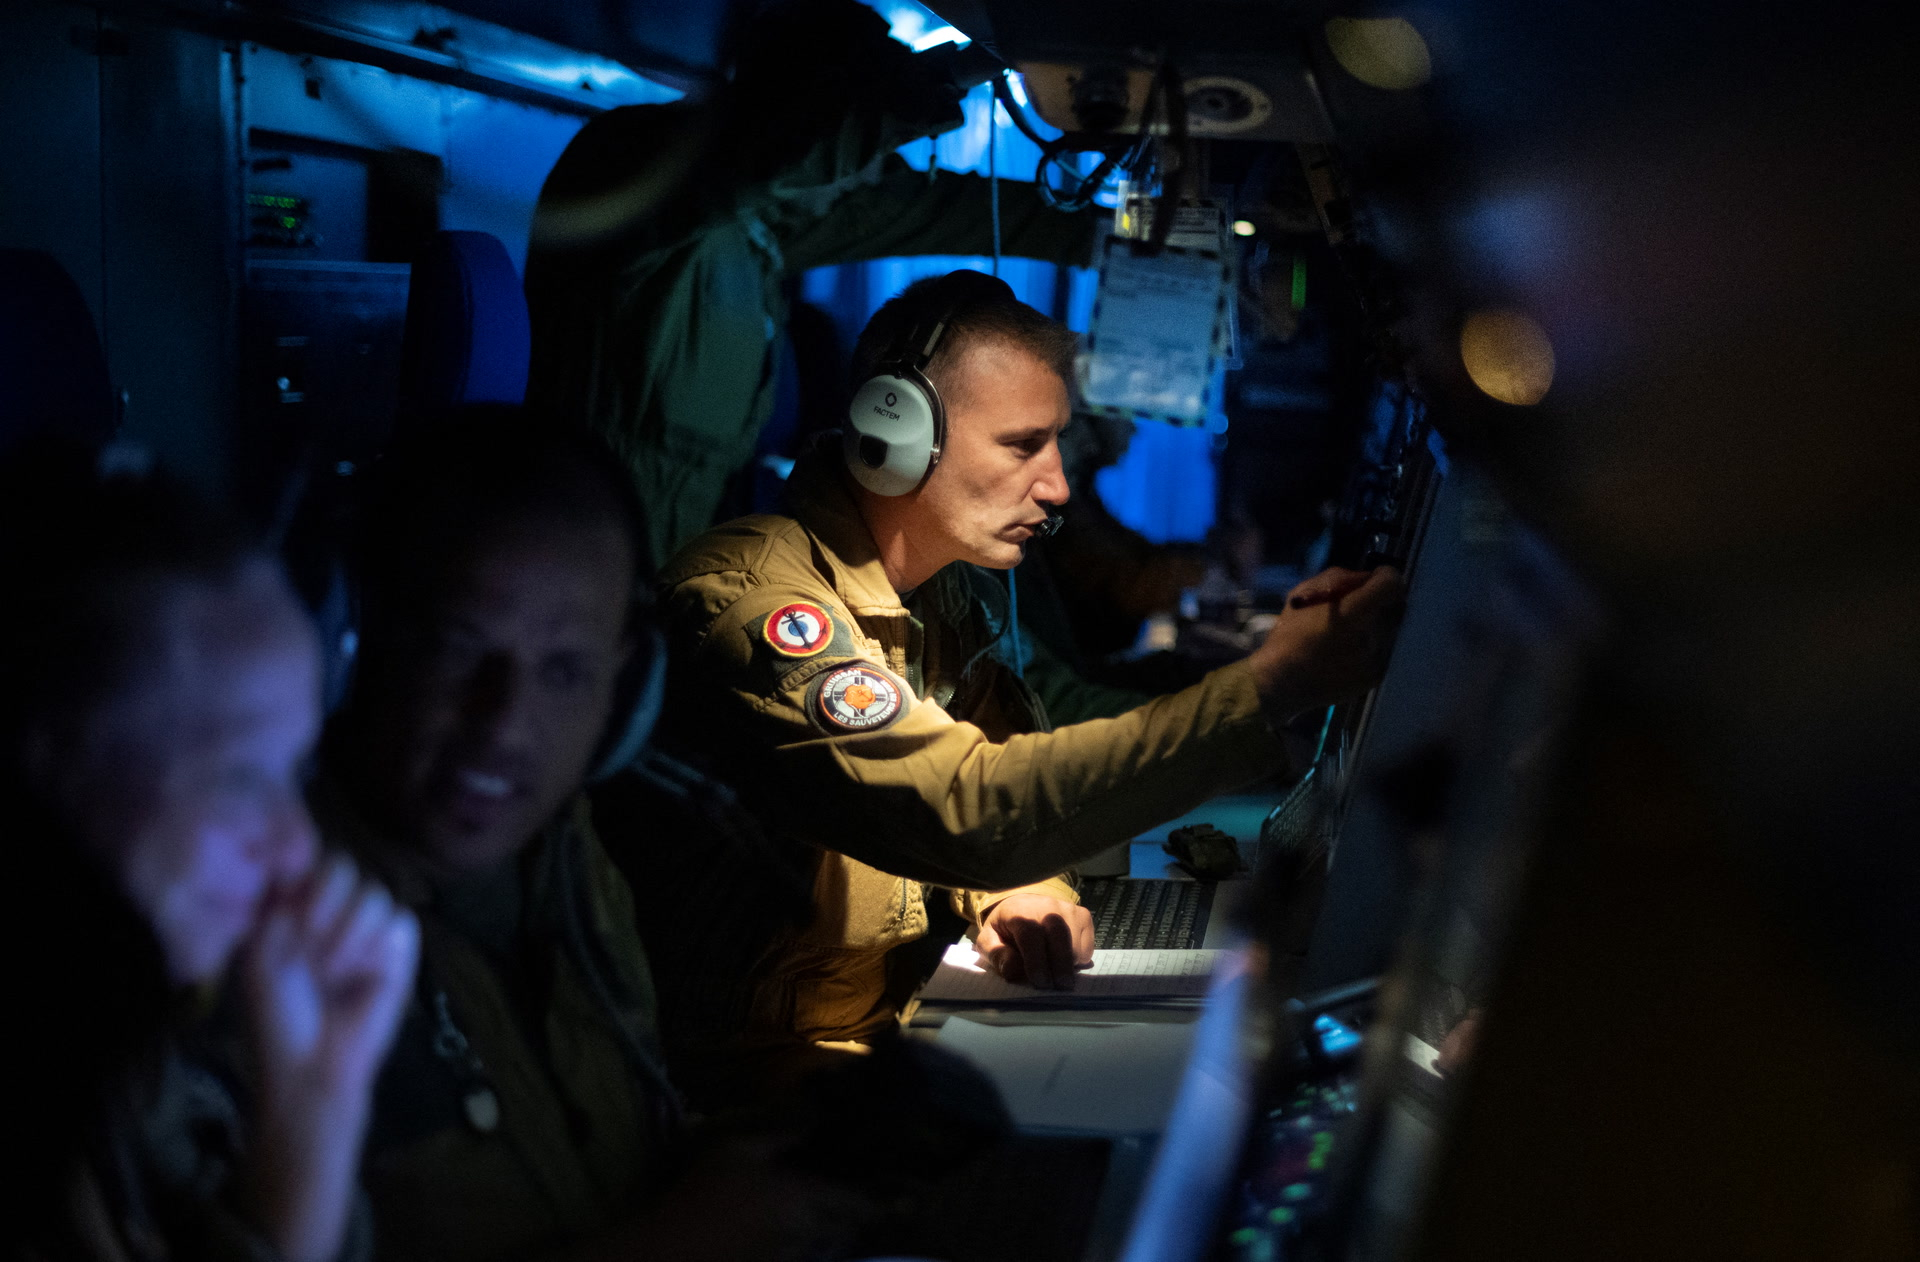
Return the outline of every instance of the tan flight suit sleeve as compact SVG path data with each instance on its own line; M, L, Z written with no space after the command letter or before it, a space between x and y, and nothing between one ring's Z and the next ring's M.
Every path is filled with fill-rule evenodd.
M677 669L701 680L701 722L712 746L775 778L787 826L813 843L897 875L962 890L1001 890L1047 879L1121 841L1280 768L1284 749L1262 712L1251 670L1244 662L1221 667L1193 686L1119 715L992 743L977 726L955 720L936 705L914 699L902 680L900 712L883 726L859 732L837 731L817 716L814 684L852 662L888 665L869 645L796 663L779 659L761 637L766 616L791 601L821 602L852 626L850 613L815 589L760 586L729 602L710 583L738 588L742 574L686 580L668 596L670 609L714 611Z
M996 906L1010 898L1021 895L1039 895L1078 905L1079 899L1078 892L1066 875L1056 875L1043 881L999 891L966 890L950 891L953 910L975 928L981 925Z

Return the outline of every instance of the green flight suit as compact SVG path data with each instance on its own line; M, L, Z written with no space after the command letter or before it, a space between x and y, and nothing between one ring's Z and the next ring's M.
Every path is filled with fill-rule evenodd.
M422 956L418 988L378 1084L362 1178L372 1206L378 1258L476 1262L531 1258L592 1236L638 1213L654 1183L659 1152L675 1131L674 1104L659 1063L651 976L635 928L630 892L597 841L584 796L565 810L500 873L456 882L430 882L398 850L376 838L331 785L314 794L315 815L329 841L357 854L421 918Z
M892 152L901 144L957 126L960 116L902 119L875 109L855 112L788 170L765 182L735 186L733 172L753 166L743 155L714 154L640 227L597 249L565 249L544 245L537 229L525 282L534 328L529 401L592 423L628 464L650 516L655 567L712 523L728 478L748 461L773 405L779 338L788 318L787 281L808 268L901 255L987 253L992 249L990 181L968 173L916 171ZM627 106L596 117L568 146L542 193L542 216L581 190L644 185L649 166L670 166L676 136L693 146L707 136L700 105ZM1084 266L1091 256L1093 215L1053 211L1025 182L1001 181L1002 248L1006 254Z

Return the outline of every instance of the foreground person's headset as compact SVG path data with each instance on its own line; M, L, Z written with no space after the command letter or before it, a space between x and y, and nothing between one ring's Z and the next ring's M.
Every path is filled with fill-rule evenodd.
M637 630L633 650L617 682L607 725L588 767L587 782L595 785L630 767L647 748L662 711L666 695L668 653L664 637L648 617Z
M854 391L843 437L847 465L856 482L876 495L904 496L919 487L939 464L947 430L946 406L925 371L947 334L955 317L970 304L994 298L1017 301L1013 291L1004 281L976 271L959 270L940 278L926 300L929 316L910 323L905 336L887 347L869 378Z
M647 748L664 706L667 687L668 653L664 637L649 617L636 629L633 650L615 683L607 724L595 746L584 777L590 786L610 778L634 764ZM322 633L325 713L330 716L342 708L350 696L359 661L359 635L362 618L359 575L342 559L319 606L306 602Z

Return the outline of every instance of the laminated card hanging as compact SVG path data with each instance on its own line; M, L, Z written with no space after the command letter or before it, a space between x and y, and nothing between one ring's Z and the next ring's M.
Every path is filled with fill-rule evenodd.
M1219 355L1231 291L1229 263L1219 250L1169 246L1154 254L1140 250L1134 242L1115 237L1107 240L1087 347L1080 363L1082 402L1085 409L1101 415L1158 419L1185 426L1205 423L1208 387Z

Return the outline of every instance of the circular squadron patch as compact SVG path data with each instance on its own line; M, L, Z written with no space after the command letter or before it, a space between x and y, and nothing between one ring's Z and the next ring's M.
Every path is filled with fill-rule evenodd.
M799 658L814 656L824 650L832 640L833 628L829 615L817 605L807 602L794 602L777 609L766 618L763 630L766 640L775 651L785 656Z
M834 670L823 678L815 694L816 713L829 730L856 732L875 730L892 721L901 712L903 697L900 685L889 676L870 665L851 665Z

